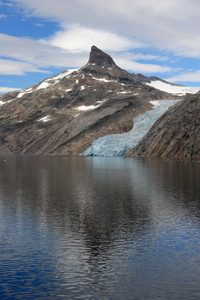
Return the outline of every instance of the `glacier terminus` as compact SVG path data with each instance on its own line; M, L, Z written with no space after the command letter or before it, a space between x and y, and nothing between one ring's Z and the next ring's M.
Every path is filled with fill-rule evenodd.
M126 154L130 150L135 147L149 130L156 121L167 109L175 104L181 100L153 100L155 101L150 101L154 106L152 110L148 111L145 113L140 115L133 119L133 128L128 132L120 134L115 134L109 135L96 139L89 148L84 151L80 156L122 156Z

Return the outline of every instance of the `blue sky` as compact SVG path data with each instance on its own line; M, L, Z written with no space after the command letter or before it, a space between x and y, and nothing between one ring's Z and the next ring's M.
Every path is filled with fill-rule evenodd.
M112 56L118 66L132 73L141 73L148 76L155 76L188 86L200 86L200 38L199 34L200 24L199 14L200 10L200 0L194 0L140 0L17 0L1 0L0 8L0 94L16 89L25 88L68 68L79 68L87 63L91 46L95 45Z

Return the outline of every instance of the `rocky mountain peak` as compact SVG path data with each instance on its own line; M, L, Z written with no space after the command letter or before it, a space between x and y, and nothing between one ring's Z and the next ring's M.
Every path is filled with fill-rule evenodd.
M92 46L91 49L90 55L88 63L93 64L104 66L107 65L112 66L116 66L116 65L111 56L107 54L95 46Z

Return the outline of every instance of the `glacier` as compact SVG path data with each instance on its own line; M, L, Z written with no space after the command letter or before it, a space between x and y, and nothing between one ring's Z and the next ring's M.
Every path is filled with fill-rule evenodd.
M82 156L122 156L126 154L130 150L135 147L138 143L149 130L159 117L171 106L180 101L181 100L157 100L153 101L150 101L154 106L152 110L148 111L145 113L140 115L133 119L133 128L128 132L121 134L115 134L109 135L99 138L94 141L90 147L80 154Z

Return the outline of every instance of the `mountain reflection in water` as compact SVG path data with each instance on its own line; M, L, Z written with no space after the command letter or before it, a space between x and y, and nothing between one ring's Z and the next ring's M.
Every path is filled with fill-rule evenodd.
M198 162L167 161L158 159L146 159L82 157L1 156L0 161L0 227L1 237L0 260L0 294L2 299L24 299L28 298L57 299L64 297L68 299L147 299L187 299L191 296L197 299L200 293L199 283L200 207L200 189L199 185L200 171Z

